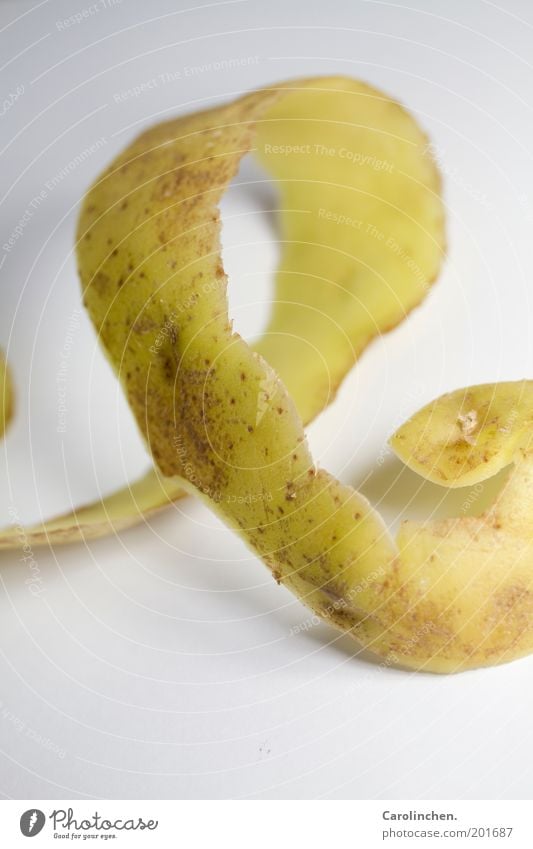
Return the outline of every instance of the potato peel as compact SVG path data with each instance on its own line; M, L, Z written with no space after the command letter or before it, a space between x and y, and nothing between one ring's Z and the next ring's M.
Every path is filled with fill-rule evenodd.
M42 545L58 545L101 538L112 533L117 533L131 527L146 519L186 494L180 482L173 479L160 476L155 469L150 469L146 474L132 484L117 491L99 501L80 507L42 523L30 526L15 525L0 532L0 549L13 549L23 545L34 547Z
M88 192L80 218L78 255L85 302L107 354L118 375L155 463L163 475L181 477L185 486L201 497L261 556L274 575L321 616L382 653L387 649L380 640L390 624L381 609L387 597L386 580L397 553L380 518L363 496L314 465L302 428L333 398L336 387L371 338L397 324L424 297L439 268L444 247L443 218L438 172L426 152L427 140L411 117L387 96L351 79L328 78L299 81L256 92L230 104L162 124L139 136ZM275 286L274 307L267 333L254 350L232 329L228 314L225 276L221 260L219 202L245 153L253 148L282 188L281 242L284 247Z
M458 518L421 523L410 521L403 522L398 538L400 555L397 561L398 596L394 605L404 640L408 639L414 621L433 621L437 625L428 636L429 668L444 671L505 662L533 651L533 483L533 459L532 422L533 381L519 381L470 387L443 396L415 414L392 438L391 445L405 463L428 479L449 487L470 485L474 494L482 490L481 483L509 465L510 469L503 487L492 505L479 516L463 515ZM476 426L470 430L468 442L463 438L465 412ZM409 598L414 601L405 616L401 609Z
M405 522L394 544L380 517L363 496L314 465L302 427L330 403L342 379L372 338L396 325L422 300L439 270L444 244L439 178L422 131L398 104L362 83L337 77L295 81L255 92L232 103L170 121L145 132L126 149L89 191L80 216L78 254L85 302L105 350L118 375L158 471L149 473L136 496L119 494L98 505L32 530L35 542L101 534L126 526L145 512L190 490L206 501L269 566L275 579L289 588L317 614L384 658L384 663L443 673L511 660L533 650L531 572L533 541L528 519L532 515L531 382L474 387L444 396L419 412L394 435L391 444L404 461L422 475L445 486L475 486L513 463L506 482L492 507L480 515L427 523ZM226 300L226 278L221 259L219 202L246 152L253 150L277 182L281 193L281 258L275 284L274 305L266 334L252 349L232 328Z
M14 393L12 380L6 360L0 349L0 438L2 438L12 419L14 411Z
M15 549L23 545L34 547L41 545L57 545L98 538L129 528L185 495L183 488L179 482L170 478L164 478L154 469L150 469L146 474L129 486L122 488L99 501L80 507L42 523L23 527L17 524L0 531L0 550ZM4 434L12 419L14 411L14 394L11 376L5 358L0 350L0 439Z
M403 462L423 477L447 487L472 486L493 476L513 462L518 448L528 440L533 428L533 383L526 380L476 386L446 394L422 409L398 430L391 440L391 446Z

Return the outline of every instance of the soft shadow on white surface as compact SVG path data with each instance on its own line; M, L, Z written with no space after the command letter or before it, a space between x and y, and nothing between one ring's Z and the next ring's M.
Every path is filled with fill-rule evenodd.
M492 504L503 485L509 473L509 469L504 469L497 475L474 487L446 488L426 480L403 464L396 456L390 455L381 464L372 466L357 480L353 482L353 486L363 493L369 500L386 518L391 527L395 528L401 520L408 519L419 521L429 521L453 517L470 516L478 516Z

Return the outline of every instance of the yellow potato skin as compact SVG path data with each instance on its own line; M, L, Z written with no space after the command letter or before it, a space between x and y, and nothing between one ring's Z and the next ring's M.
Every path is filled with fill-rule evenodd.
M371 338L397 323L425 295L439 268L444 244L442 208L436 169L425 151L426 139L406 112L382 94L350 79L303 80L250 95L233 104L159 125L140 136L93 186L84 203L78 233L78 255L85 302L105 349L119 377L158 468L167 476L177 475L223 517L269 565L274 576L323 617L378 651L388 654L386 642L377 643L389 623L379 610L388 596L387 579L397 552L378 514L361 495L314 466L301 423L309 420L329 402L339 381ZM282 241L286 243L276 284L276 301L267 337L254 353L233 329L227 315L226 280L220 258L218 203L243 154L254 146L267 157L266 144L309 145L326 137L331 148L370 151L393 168L368 174L343 160L307 151L269 163L283 190ZM317 211L326 200L334 211L357 213L383 236L355 234L330 221L321 227ZM402 245L403 254L386 248L389 242ZM315 345L319 356L309 356L310 342Z
M80 216L78 254L85 302L109 357L120 378L158 469L129 490L80 511L76 528L86 536L126 526L133 516L179 497L182 486L205 499L266 562L273 574L319 615L383 658L383 664L436 672L452 672L511 660L533 650L533 446L530 442L533 383L528 381L472 387L442 397L419 412L393 436L392 446L407 464L429 479L448 486L476 486L510 464L514 465L494 505L482 515L427 523L404 522L395 545L377 513L361 495L315 466L302 429L332 398L341 379L372 337L394 325L423 298L438 269L444 243L438 175L425 152L425 137L401 107L366 85L342 78L297 81L250 95L234 103L158 126L139 137L91 188ZM233 330L227 314L226 279L221 263L218 203L245 152L253 148L281 185L283 246L269 331L253 350ZM36 542L49 534L58 542L76 533L71 515L33 530ZM340 155L340 148L358 153L371 171Z
M280 375L305 423L332 401L343 378L372 339L397 325L426 295L439 270L444 251L443 211L440 196L440 177L428 152L427 138L405 110L385 95L362 83L338 77L291 83L294 94L280 96L257 123L253 142L255 154L276 181L280 197L281 258L276 275L274 301L270 322L256 348ZM298 151L288 156L287 147Z
M120 196L120 207L109 210L139 237L141 263L148 258L153 272L157 253L169 250L161 231L168 226L171 241L185 222L185 232L170 249L198 273L187 292L182 273L173 290L180 298L166 300L173 310L156 315L152 302L149 318L133 325L131 339L141 338L127 382L146 367L146 350L171 375L174 363L167 344L198 298L207 301L208 313L218 295L220 316L225 312L224 278L218 255L218 199L247 149L253 149L277 180L282 198L282 258L276 281L276 300L269 328L255 349L273 361L295 398L300 415L308 422L333 398L341 379L373 336L398 323L425 294L437 272L444 244L438 173L426 149L426 138L401 106L367 85L342 78L297 81L250 95L237 103L154 128L125 153L110 188ZM32 545L65 543L102 536L125 529L184 494L178 479L161 477L154 469L138 481L100 501L23 530ZM135 307L131 287L143 294L144 271L129 264L115 280L117 289L127 282L127 293L121 296L127 327ZM258 424L276 391L277 375L268 368L259 374L255 419ZM110 262L119 252L116 218L111 229L94 235ZM0 549L19 545L19 528L13 527L0 532ZM260 501L263 493L225 493L226 502ZM200 489L214 501L221 497L216 482L201 483ZM152 176L142 199L135 182L145 170ZM185 469L194 469L180 437L174 452L185 460ZM127 171L135 178L132 202L128 196ZM103 271L92 281L95 289L107 283ZM128 164L132 151L142 151L141 160ZM152 208L158 217L156 224L144 221ZM151 258L149 245L154 232L158 240ZM159 271L168 276L169 261L164 261ZM105 180L92 195L106 193ZM282 420L272 425L274 440ZM182 132L169 147L174 129ZM169 409L157 418L173 419ZM209 256L202 257L203 244L209 246ZM237 380L234 395L243 389ZM193 369L197 382L202 370ZM307 453L303 464L313 464ZM223 318L222 335L229 323ZM171 271L178 265L173 256Z
M436 623L428 639L428 650L433 653L428 668L445 672L505 662L533 651L533 462L532 420L533 381L481 385L449 393L421 410L394 435L390 443L404 462L428 479L450 486L477 485L473 492L479 492L480 483L512 463L507 479L494 504L480 516L463 515L459 518L422 523L404 521L398 536L399 555L396 570L397 597L390 608L406 640L416 620ZM466 414L476 427L468 425L465 439L464 425ZM407 607L407 618L400 618L403 604Z
M281 260L275 283L274 306L267 332L255 347L281 378L305 423L309 421L333 399L337 386L371 339L396 325L424 298L440 267L444 250L444 226L439 174L427 150L427 139L410 116L398 104L363 83L340 77L295 81L248 95L234 103L160 124L137 137L92 188L84 204L78 230L78 253L86 303L114 366L126 352L137 358L133 370L121 367L121 377L133 406L144 391L144 371L174 371L176 347L170 335L158 345L169 324L191 337L201 329L203 347L206 321L211 321L210 342L233 338L227 313L226 280L220 257L220 222L218 203L247 151L253 150L276 180L281 192ZM363 222L362 230L321 217L323 211ZM339 154L346 150L374 160L374 166L357 165ZM286 148L308 147L310 151L284 155L271 152L283 142ZM151 421L152 443L165 441L154 436L165 424ZM314 152L325 140L338 156ZM380 162L392 170L375 170ZM198 364L206 372L205 358ZM130 334L124 339L124 322Z
M180 482L171 478L163 478L153 467L137 481L91 504L81 506L65 514L35 525L23 526L14 525L0 531L0 550L9 550L19 548L21 543L36 546L48 544L56 545L98 538L124 530L162 509L185 494ZM0 439L4 436L14 414L14 390L9 368L0 350Z
M85 540L95 539L125 530L146 519L186 494L180 482L171 478L164 478L152 468L136 481L91 504L80 506L71 511L38 524L21 527L16 525L0 531L0 550L12 549L20 546L22 536L24 543L33 547L48 544L54 546Z
M0 353L0 438L2 438L13 416L14 410L14 394L13 385L8 365L1 350Z
M435 483L450 487L472 486L492 476L512 462L517 450L533 430L533 381L522 381L480 385L448 393L420 410L394 434L390 443L399 458L414 471Z

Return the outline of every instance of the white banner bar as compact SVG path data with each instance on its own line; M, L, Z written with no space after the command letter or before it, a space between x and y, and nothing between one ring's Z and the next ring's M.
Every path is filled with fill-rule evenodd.
M533 846L532 802L528 801L223 801L153 801L149 800L75 801L10 801L0 801L0 845L5 847L32 846L39 847L60 846L69 841L85 845L132 847L224 847L231 844L232 849L270 849L291 845L303 845L308 849L341 846L351 849L381 847L459 847L474 846L500 848Z

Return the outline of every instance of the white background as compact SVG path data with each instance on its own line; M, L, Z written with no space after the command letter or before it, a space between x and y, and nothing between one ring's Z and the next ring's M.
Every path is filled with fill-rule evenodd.
M2 245L42 187L88 146L100 146L49 193L10 252L1 251L0 344L7 348L18 388L17 418L0 453L1 513L7 525L11 508L24 522L43 518L111 491L147 467L147 458L128 411L84 314L74 335L68 369L66 433L58 433L57 375L71 317L81 305L73 248L78 203L91 180L142 126L265 83L293 76L344 73L366 79L406 103L434 139L445 176L449 248L445 270L426 302L394 332L374 343L346 381L335 404L309 430L311 448L321 464L366 493L393 526L403 516L451 515L461 510L465 492L450 495L406 472L392 456L378 464L387 437L410 413L441 392L471 383L533 376L531 299L533 200L533 6L525 1L443 0L402 2L249 0L225 3L109 1L68 29L60 22L92 3L47 0L34 4L5 1L0 4L1 99L23 87L23 94L0 117L0 182ZM18 798L528 798L532 787L533 657L501 668L444 677L381 669L350 640L321 625L292 637L290 633L310 615L206 508L189 498L149 523L111 539L35 552L44 592L32 597L19 551L0 554L0 795ZM277 250L270 215L230 216L275 206L271 193L241 186L225 198L225 263L231 279L230 299L236 328L250 338L261 329ZM122 94L155 78L159 82L137 97ZM237 59L249 64L216 71L209 64ZM159 74L176 75L164 84Z

